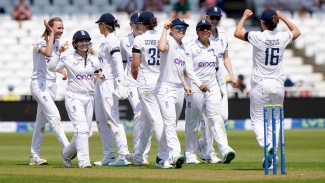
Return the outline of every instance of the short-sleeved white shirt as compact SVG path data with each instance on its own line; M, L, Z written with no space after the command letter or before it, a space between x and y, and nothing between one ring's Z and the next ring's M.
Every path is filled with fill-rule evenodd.
M262 32L258 31L252 31L248 32L248 41L253 47L253 67L251 81L257 83L264 78L268 78L280 80L280 81L284 82L285 77L283 73L283 53L287 45L292 42L293 36L291 32L282 32L266 30Z
M94 76L95 78L94 72L99 69L100 69L100 66L98 58L90 54L87 55L87 59L86 60L78 54L75 52L70 54L59 59L59 61L55 69L54 68L55 71L60 70L64 68L67 70L68 77L67 88L68 91L79 93L86 93L93 94L94 92Z
M215 37L211 34L209 38L212 41L217 45L217 49L219 61L219 68L223 68L224 66L224 55L225 51L228 51L228 40L227 35L224 31L217 29L216 29L218 37Z
M140 86L138 87L151 85L157 83L158 78L160 73L160 52L157 47L161 35L159 31L153 30L147 30L146 32L141 35L135 37L133 48L137 49L141 51L140 65L138 69L138 74L137 78L138 86Z
M114 63L113 56L110 54L115 51L118 51L113 54L121 54L120 51L120 42L116 36L115 33L110 33L101 44L99 48L99 56L100 65L103 71L104 76L105 74L105 79L113 79L117 77L118 76L123 75L123 67L122 60L119 60Z
M46 42L44 38L45 37L39 37L35 43L33 45L33 72L31 78L34 79L41 79L52 80L56 80L56 73L54 72L49 71L47 68L48 63L49 63L51 58L57 51L59 47L59 40L55 40L52 51L52 55L51 57L47 57L42 54L39 52L40 48L45 47L46 47Z
M126 75L127 83L130 87L135 87L137 86L137 82L132 76L131 70L132 56L132 49L134 41L134 38L133 33L129 33L121 38L120 43L121 53L122 59L123 61L127 61L127 66L126 64L125 71Z
M200 81L205 84L209 86L210 88L215 85L219 85L216 79L216 67L219 63L217 57L217 53L216 46L215 42L211 41L210 40L210 44L209 48L207 48L197 39L196 39L187 44L186 49L185 47L186 55L192 60L193 64L193 69L197 76ZM191 88L195 88L190 78L189 79L189 83Z

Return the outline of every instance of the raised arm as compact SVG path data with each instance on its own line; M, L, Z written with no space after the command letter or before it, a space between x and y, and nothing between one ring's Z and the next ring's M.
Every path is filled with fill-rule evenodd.
M245 38L245 34L247 32L242 30L244 26L244 24L247 18L248 19L251 15L252 17L253 13L250 9L246 9L243 14L243 15L236 28L234 34L235 37L241 40L246 41Z
M39 52L45 56L47 57L51 57L52 56L52 52L54 41L54 34L53 29L49 26L47 21L45 20L44 19L44 24L48 32L48 41L46 43L46 47L43 47L39 49Z
M276 12L280 20L281 20L285 23L292 33L293 35L293 39L291 40L294 40L300 36L300 34L301 34L299 29L290 21L285 17L282 14L278 9Z
M159 41L158 46L158 50L163 53L167 52L169 48L167 42L167 32L170 27L172 24L171 20L173 20L171 19L169 20L168 20L164 23L164 27Z

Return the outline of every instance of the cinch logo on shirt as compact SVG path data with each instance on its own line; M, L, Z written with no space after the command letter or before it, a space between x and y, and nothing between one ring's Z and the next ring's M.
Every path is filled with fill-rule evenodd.
M200 67L215 67L215 62L199 62L198 65Z
M93 75L91 74L79 74L81 75L76 75L76 79L79 80L92 80L93 79Z
M175 65L176 64L179 65L184 66L185 62L177 58L174 60Z

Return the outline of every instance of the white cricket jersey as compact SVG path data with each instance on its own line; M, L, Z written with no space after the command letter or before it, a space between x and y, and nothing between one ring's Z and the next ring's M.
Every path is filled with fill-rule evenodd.
M140 65L138 69L138 73L137 80L139 86L145 86L154 84L157 82L160 72L160 52L157 47L161 35L159 31L153 30L147 30L146 32L141 35L135 37L134 42L134 46L132 47L141 51Z
M193 69L197 76L200 81L205 84L209 86L210 88L215 85L219 85L216 79L216 65L218 65L216 46L215 42L210 41L210 45L208 49L197 39L188 44L185 49L188 60L192 60L193 65ZM193 82L191 78L189 78L189 83L191 88L195 88L193 86Z
M127 82L129 86L137 86L137 82L132 76L131 70L132 56L132 49L134 41L134 36L132 32L122 37L120 41L121 54L122 58L123 61L127 61L127 64L125 68L126 78Z
M49 70L56 71L60 70L64 68L67 70L68 78L68 82L67 91L75 92L76 93L83 93L94 94L94 76L95 78L94 72L99 69L100 69L100 65L98 60L99 59L94 56L88 53L86 61L85 60L85 59L75 52L61 58L59 58L59 56L55 54L49 64Z
M114 33L110 33L101 44L99 48L99 57L100 65L103 71L104 76L105 74L105 79L112 79L116 77L124 75L123 74L123 65L120 50L120 43L118 39Z
M182 84L184 80L183 76L185 71L186 71L189 78L191 78L194 83L198 86L199 88L202 83L197 77L193 70L193 66L191 61L189 66L189 61L187 61L188 57L185 54L185 48L183 44L178 44L174 38L169 35L168 35L166 40L169 48L168 48L167 52L163 53L161 53L160 70L160 75L158 79L158 82L163 83L169 83L182 85Z
M31 78L34 79L41 79L52 80L56 80L56 73L54 72L49 71L47 68L47 66L53 56L57 51L59 47L59 40L55 40L54 45L53 43L52 56L50 57L46 57L41 53L39 52L40 48L45 47L46 47L46 42L44 38L45 37L39 37L36 42L36 43L33 44L33 72Z
M248 42L253 45L253 67L251 80L257 83L263 78L280 79L283 83L285 78L283 72L283 53L287 45L292 42L292 38L293 36L291 32L282 32L266 30L262 32L258 31L252 31L248 32Z
M215 42L217 46L217 50L219 61L219 68L225 67L224 66L224 52L227 51L228 51L228 43L227 34L223 31L220 30L216 28L217 34L219 36L215 37L211 34L209 38L211 41Z

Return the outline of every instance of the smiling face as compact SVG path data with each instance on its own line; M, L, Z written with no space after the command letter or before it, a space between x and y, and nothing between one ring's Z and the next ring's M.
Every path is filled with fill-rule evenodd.
M214 29L219 25L221 18L220 16L212 16L208 15L206 18L210 24L211 24L213 29Z
M181 25L176 25L172 27L171 27L170 31L172 35L172 38L173 36L176 40L180 40L185 36L186 32L187 26Z
M54 34L54 39L60 39L62 34L63 34L64 26L63 27L63 22L61 21L54 21L53 23L53 27L52 27Z
M211 26L202 26L198 28L197 34L199 38L199 39L204 40L210 39L209 38L211 34Z

